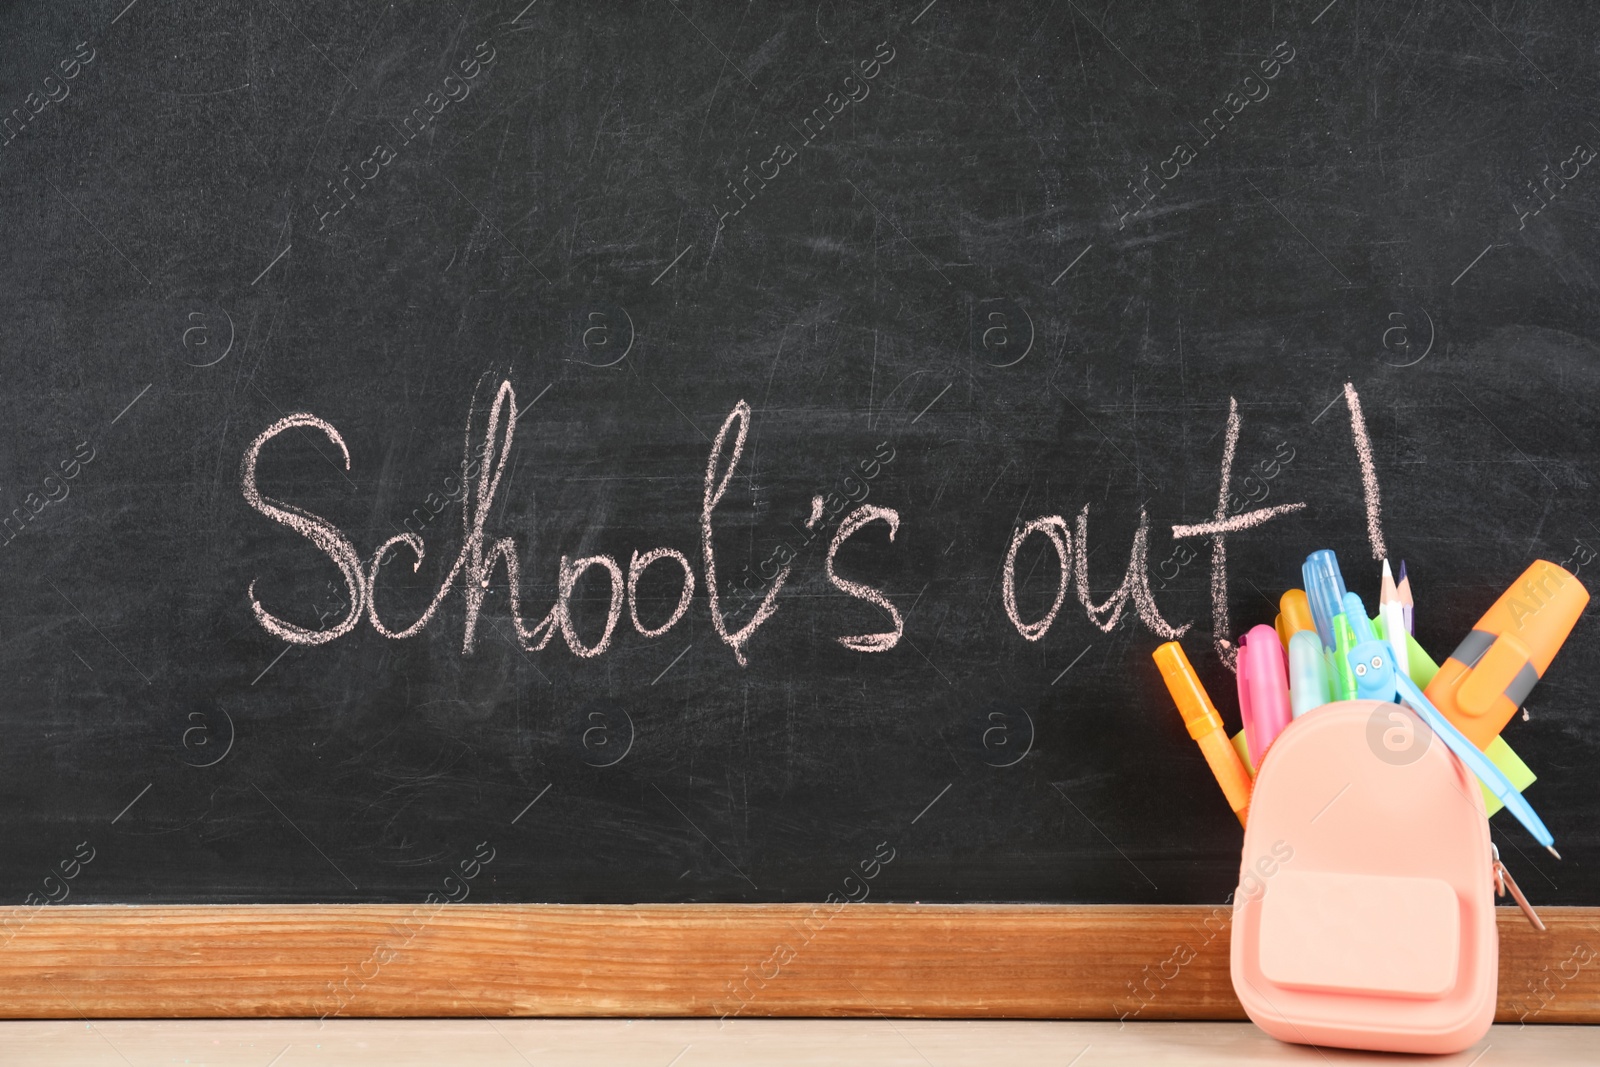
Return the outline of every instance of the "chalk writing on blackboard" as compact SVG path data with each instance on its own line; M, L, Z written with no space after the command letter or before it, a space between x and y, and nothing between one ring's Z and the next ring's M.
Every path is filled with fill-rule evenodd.
M557 633L574 656L594 659L612 647L625 606L633 630L646 640L664 636L682 621L702 587L716 633L742 667L749 664L747 644L775 613L797 557L792 551L771 577L750 619L731 629L718 580L714 516L742 460L753 412L741 399L722 422L707 459L700 513L701 578L686 553L669 545L633 552L626 571L611 554L559 558L554 604L530 627L521 611L521 567L514 537L490 537L486 525L513 447L518 419L515 389L508 379L496 387L481 440L476 440L477 404L469 410L464 437L460 494L463 541L458 554L427 607L409 625L394 629L381 616L377 594L381 569L402 546L410 552L414 573L426 557L426 541L414 528L387 539L365 560L347 536L328 520L291 503L264 495L257 484L257 466L262 450L276 437L296 427L319 432L337 445L348 471L351 460L344 438L330 422L308 413L285 415L255 437L241 463L242 491L251 508L303 536L338 566L348 589L343 616L329 626L326 612L315 629L291 623L267 610L251 582L248 593L257 620L266 631L292 644L319 645L349 634L364 617L379 634L392 639L410 638L427 628L458 584L465 607L462 653L473 653L479 617L492 575L502 567L509 587L512 620L520 645L527 651L544 650ZM1072 585L1089 621L1105 633L1117 626L1129 608L1150 632L1170 640L1183 636L1192 623L1171 624L1161 613L1151 588L1148 556L1149 516L1142 507L1121 585L1098 604L1093 600L1088 570L1090 506L1085 504L1071 527L1060 513L1033 517L1015 527L1002 560L1000 595L1006 616L1021 638L1034 643L1051 631ZM1303 500L1242 511L1231 478L1241 425L1237 399L1230 398L1215 514L1209 522L1173 525L1173 540L1202 537L1211 539L1213 629L1218 657L1232 669L1237 655L1228 614L1226 538L1307 507ZM896 508L858 503L840 517L823 562L824 575L835 588L884 612L890 625L883 630L834 638L845 649L876 654L894 649L904 633L904 616L883 590L837 573L837 554L848 540L874 523L884 523L892 546L903 521ZM1016 599L1016 562L1023 544L1042 536L1057 557L1057 586L1048 610L1026 620ZM1341 396L1349 410L1352 439L1362 481L1368 531L1375 557L1384 555L1377 473L1356 389L1347 383ZM660 563L682 572L678 601L665 620L648 622L639 616L638 587L645 570ZM597 637L581 635L570 609L579 580L593 568L610 580L604 627ZM812 498L807 530L815 530L824 518L826 500L820 493Z

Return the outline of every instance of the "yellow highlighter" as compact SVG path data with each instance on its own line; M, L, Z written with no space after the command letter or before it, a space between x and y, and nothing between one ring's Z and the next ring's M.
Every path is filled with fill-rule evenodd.
M1484 751L1486 756L1504 773L1518 792L1524 792L1536 779L1536 775L1509 746L1501 736L1496 736ZM1480 781L1479 785L1483 793L1486 815L1492 816L1504 806L1502 801L1497 797Z
M1229 804L1243 826L1247 822L1252 780L1235 751L1217 711L1194 671L1181 646L1176 642L1166 642L1153 651L1152 656L1191 736L1199 746Z
M1245 731L1242 727L1231 739L1231 744L1250 777L1254 779L1257 770L1250 761L1248 749L1248 739Z
M1315 630L1315 623L1307 595L1303 589L1295 588L1284 593L1280 599L1280 613L1275 620L1275 627L1281 642L1286 649L1293 634L1301 630Z

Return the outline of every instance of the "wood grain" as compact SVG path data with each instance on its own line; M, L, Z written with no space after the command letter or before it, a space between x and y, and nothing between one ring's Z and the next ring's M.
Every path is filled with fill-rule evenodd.
M1228 977L1228 908L1203 906L863 905L450 905L435 909L399 905L75 906L0 909L0 926L12 935L0 950L0 1016L13 1018L356 1016L834 1016L1191 1019L1243 1019ZM1515 909L1501 909L1500 1022L1600 1022L1600 908L1546 908L1547 934L1535 933Z

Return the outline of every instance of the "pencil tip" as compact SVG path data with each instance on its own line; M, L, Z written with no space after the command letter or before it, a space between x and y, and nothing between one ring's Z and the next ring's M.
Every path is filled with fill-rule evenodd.
M1562 858L1557 850L1553 846L1546 846L1547 850L1558 860Z

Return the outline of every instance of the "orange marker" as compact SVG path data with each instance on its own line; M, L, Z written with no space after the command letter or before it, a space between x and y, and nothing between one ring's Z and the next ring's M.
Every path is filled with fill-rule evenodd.
M1507 589L1446 660L1424 692L1441 713L1480 749L1486 749L1524 701L1566 639L1590 598L1585 588L1572 574L1555 564L1538 559Z
M1197 742L1228 802L1243 826L1247 820L1252 781L1229 739L1219 715L1178 642L1168 642L1155 649L1152 656L1192 738Z
M1315 623L1307 595L1303 589L1296 588L1286 591L1280 599L1280 612L1275 621L1275 628L1282 643L1287 650L1289 641L1293 634L1302 630L1315 630Z

